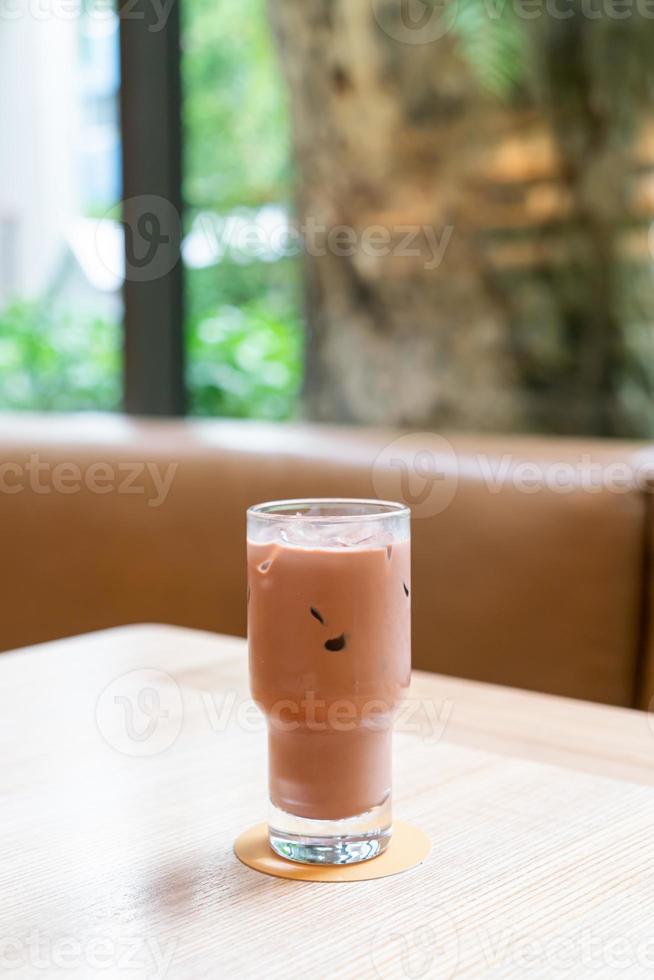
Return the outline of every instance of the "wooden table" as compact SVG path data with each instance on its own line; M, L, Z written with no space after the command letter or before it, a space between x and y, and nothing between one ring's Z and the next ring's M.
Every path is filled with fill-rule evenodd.
M0 656L1 795L0 846L0 971L11 977L296 978L445 977L651 977L654 963L654 720L643 714L418 673L396 737L395 814L422 827L432 836L433 850L424 866L394 878L349 884L301 883L262 876L243 866L233 857L232 842L241 830L265 817L265 741L261 718L247 699L245 642L170 627L144 626L107 631Z

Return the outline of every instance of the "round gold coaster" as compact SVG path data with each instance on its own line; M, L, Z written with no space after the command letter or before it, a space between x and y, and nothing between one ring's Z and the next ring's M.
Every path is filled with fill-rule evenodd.
M291 862L275 854L270 847L268 840L268 829L265 823L258 824L241 834L235 841L234 851L239 860L250 868L268 875L295 880L337 882L369 880L394 875L410 869L422 863L430 851L431 843L426 834L417 828L401 821L394 821L391 843L381 855L367 861L349 865L310 865Z

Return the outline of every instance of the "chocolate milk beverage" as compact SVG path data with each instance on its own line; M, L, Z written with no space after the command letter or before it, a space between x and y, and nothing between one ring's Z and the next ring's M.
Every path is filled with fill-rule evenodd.
M393 714L410 681L410 568L409 513L402 505L373 501L292 501L258 506L248 512L248 634L252 695L268 720L270 840L274 850L290 859L320 863L347 863L373 857L387 846L391 829L391 738Z

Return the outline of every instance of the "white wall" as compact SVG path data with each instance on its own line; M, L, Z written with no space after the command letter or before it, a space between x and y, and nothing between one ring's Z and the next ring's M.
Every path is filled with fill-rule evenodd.
M50 286L63 250L66 231L79 211L76 165L79 93L75 90L78 21L57 19L41 10L38 20L23 7L13 20L3 18L0 28L0 224L6 231L0 235L0 304L13 296L32 299Z

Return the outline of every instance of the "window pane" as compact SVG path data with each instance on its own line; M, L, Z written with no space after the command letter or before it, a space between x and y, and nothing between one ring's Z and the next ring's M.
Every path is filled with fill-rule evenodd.
M119 69L117 17L104 7L73 15L54 9L47 14L28 5L14 8L13 18L3 19L0 32L0 115L3 137L0 143L0 409L115 409L120 403L121 289L122 280L119 225L113 220L100 220L120 199L120 147L117 100Z
M287 419L295 409L302 372L302 336L297 249L288 235L290 187L289 128L284 88L266 16L266 0L184 0L183 59L185 155L184 192L188 211L184 251L187 299L187 357L190 412L198 414Z

